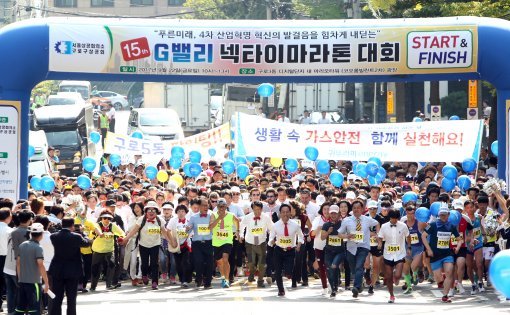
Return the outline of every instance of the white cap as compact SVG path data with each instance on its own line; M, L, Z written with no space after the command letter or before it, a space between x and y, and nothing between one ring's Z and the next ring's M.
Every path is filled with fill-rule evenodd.
M462 210L464 209L464 205L463 201L462 201L458 199L457 199L452 202L452 208L456 210Z
M158 209L159 211L159 207L157 203L153 201L149 201L145 207L144 206L144 210L151 209L149 208Z
M440 210L439 208L438 215L445 214L449 214L449 209L447 204L445 203L441 203Z
M234 186L230 189L232 193L240 193L240 188L238 186Z
M348 174L347 179L348 180L354 181L357 177L354 173L353 173L352 172Z
M373 200L369 200L371 201L368 201L367 206L368 209L373 208L378 208L378 202Z
M34 223L30 226L29 231L32 233L42 233L44 232L44 228L42 224L40 223Z
M331 212L335 213L339 213L339 207L336 205L331 205L329 209L330 214Z
M346 199L356 199L356 194L352 191L348 191L346 194Z

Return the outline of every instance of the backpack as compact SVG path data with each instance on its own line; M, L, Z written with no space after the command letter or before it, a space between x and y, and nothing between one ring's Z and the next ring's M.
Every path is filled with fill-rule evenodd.
M145 225L147 221L147 220L146 216L144 216L141 223L135 242L135 247L137 247L139 243L141 233L140 235L140 233L143 228ZM156 220L158 224L158 226L161 226L161 221L159 217L157 216L156 215Z

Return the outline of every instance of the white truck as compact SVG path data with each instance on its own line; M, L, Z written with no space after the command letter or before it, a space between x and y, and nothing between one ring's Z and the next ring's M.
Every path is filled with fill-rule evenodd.
M210 102L210 91L209 84L195 83L164 83L146 82L144 85L144 108L171 108L177 112L181 121L185 135L189 136L209 129L213 126L214 121L211 119Z
M223 88L223 122L227 121L237 112L253 115L257 115L260 111L258 109L262 107L261 99L257 92L258 85L231 83L233 84L225 84Z

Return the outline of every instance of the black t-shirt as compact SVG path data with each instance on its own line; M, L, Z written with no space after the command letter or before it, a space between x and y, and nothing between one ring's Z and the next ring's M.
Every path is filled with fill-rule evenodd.
M344 250L345 250L345 246L343 242L343 240L337 238L338 232L341 226L341 221L336 222L338 223L328 222L324 223L322 227L323 232L324 231L328 231L329 227L333 227L333 230L326 239L326 245L324 249L325 250L333 252L340 252ZM330 245L330 241L335 241L336 246L331 244ZM329 238L332 237L334 238Z

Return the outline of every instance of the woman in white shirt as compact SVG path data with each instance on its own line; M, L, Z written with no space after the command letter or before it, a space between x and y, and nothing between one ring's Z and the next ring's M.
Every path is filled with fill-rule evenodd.
M132 286L137 286L141 281L141 270L140 266L137 268L139 250L135 239L131 239L127 244L125 249L126 255L125 253L123 265L127 271L129 265L129 272L132 283ZM136 224L137 220L144 215L143 204L141 203L132 203L130 205L133 215L128 217L127 228L126 232L130 232Z
M319 270L319 274L323 290L323 294L327 294L327 284L326 269L324 261L324 248L326 244L326 239L322 240L320 236L322 227L325 223L329 221L329 209L331 205L329 202L324 202L321 207L318 213L319 215L313 219L312 225L311 236L314 237L314 242L313 247L315 252L315 256L314 269Z

